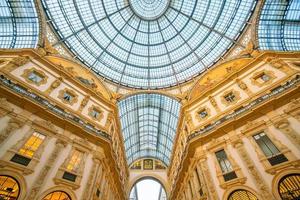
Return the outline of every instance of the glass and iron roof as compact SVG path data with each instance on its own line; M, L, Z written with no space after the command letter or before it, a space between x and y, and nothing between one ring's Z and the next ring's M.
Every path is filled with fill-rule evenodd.
M159 94L138 94L126 98L118 103L119 111L124 142L128 164L129 165L136 160L142 158L155 158L167 165L169 164L170 157L174 141L173 142L176 132L180 107L180 103L175 99Z
M42 0L44 8L51 24L56 31L60 39L56 44L64 44L73 52L75 56L99 75L116 83L128 87L146 89L154 89L174 86L189 80L205 71L221 58L232 45L242 45L238 43L237 39L249 19L256 4L256 0L149 0L72 0Z
M298 0L283 1L273 0L266 0L260 16L258 31L259 44L261 49L265 50L288 51L300 51L300 1Z
M38 18L33 0L0 0L0 48L35 48L38 42L39 30L39 25Z

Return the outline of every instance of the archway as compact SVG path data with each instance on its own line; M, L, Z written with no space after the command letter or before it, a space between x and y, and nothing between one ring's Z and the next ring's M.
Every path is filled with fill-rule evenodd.
M300 174L290 174L281 178L278 185L278 192L280 195L281 199L288 200L296 200L300 199Z
M56 191L52 192L46 195L42 200L71 200L70 196L66 193L62 191Z
M167 195L166 191L164 187L159 181L154 178L150 177L144 177L135 182L135 183L131 189L130 194L129 200L167 200Z
M254 194L249 191L242 189L237 189L230 193L229 198L228 196L228 200L258 200L258 199Z
M19 196L20 192L20 186L18 182L13 178L9 176L1 175L0 178L0 200L4 199L7 200L17 200Z

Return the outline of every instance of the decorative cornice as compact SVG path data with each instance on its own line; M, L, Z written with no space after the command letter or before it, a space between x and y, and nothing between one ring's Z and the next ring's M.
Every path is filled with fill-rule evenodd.
M88 132L89 132L97 136L102 137L106 139L111 140L111 136L107 133L101 130L100 130L88 123L83 120L78 116L68 112L44 98L29 90L19 85L14 83L6 77L2 76L1 78L0 76L0 85L32 101L45 108L55 115L63 118L76 124L81 127Z

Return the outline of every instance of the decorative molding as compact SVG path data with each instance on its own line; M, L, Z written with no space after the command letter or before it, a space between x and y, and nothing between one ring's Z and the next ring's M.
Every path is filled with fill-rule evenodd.
M52 83L49 87L45 92L46 95L49 95L52 91L60 86L63 80L60 76L58 79L57 79L53 82Z
M93 159L93 164L90 171L89 177L85 186L83 194L81 199L84 200L90 200L92 195L92 187L94 186L96 177L96 173L99 167L100 162L99 162L98 158Z
M226 91L222 94L224 95L221 95L221 101L224 105L228 106L236 104L240 99L241 99L240 94L239 92L233 89ZM228 95L229 95L232 94L234 95L234 98L232 102L228 101L227 101L225 97Z
M6 98L0 98L0 117L2 117L12 112L13 112L13 110L11 106L7 100Z
M208 188L210 199L218 200L219 198L217 192L215 188L215 186L210 173L208 167L209 169L206 158L203 158L199 160L200 165L199 166L203 174L205 174L204 179L206 184Z
M92 106L88 108L88 115L93 119L98 121L102 121L101 120L103 117L103 112L102 108L98 106L92 105ZM99 112L99 115L95 118L92 114L93 110L97 110L95 111Z
M260 173L256 167L255 164L249 155L246 149L242 140L240 139L236 139L238 140L233 141L233 145L237 150L237 151L239 154L241 159L242 159L251 175L253 179L256 184L257 188L258 188L263 199L273 199L273 197L270 192L266 183L262 177Z
M245 83L241 80L237 78L236 80L235 80L240 89L241 89L247 93L248 95L249 96L253 94L253 93L246 84L247 83Z
M35 200L40 192L41 189L44 184L46 178L49 173L50 170L53 166L59 154L66 145L66 142L63 141L59 139L57 139L56 142L55 147L50 156L41 170L39 174L36 178L30 191L27 195L26 199L29 200Z
M300 164L300 160L297 160L293 153L289 149L273 136L268 127L268 126L264 125L266 126L255 126L257 127L251 129L250 127L246 128L250 131L247 131L246 134L253 147L254 147L258 157L264 168L267 173L274 174L289 165L297 166ZM279 154L283 154L288 160L288 161L272 166L268 160L268 159L258 145L254 139L253 136L254 135L261 132L264 132L279 150ZM245 132L242 131L241 133L245 133Z
M81 102L80 106L78 110L79 112L83 112L82 111L88 103L90 100L90 96L85 96L83 100Z
M300 135L291 127L290 122L286 119L282 117L272 120L272 121L275 127L285 134L289 138L292 143L294 143L297 148L300 148Z
M78 96L75 91L72 90L67 88L63 88L65 89L59 91L59 93L58 97L63 103L68 104L72 106L74 104L78 101ZM64 98L64 94L67 93L71 95L72 97L73 98L69 100L69 101L65 99Z
M18 129L19 129L25 125L25 122L26 120L22 118L18 117L12 117L8 122L7 126L3 129L0 132L0 144L2 144L12 133L13 132Z
M24 65L30 61L30 58L27 56L20 56L16 57L12 59L3 67L0 69L6 73L9 73L13 71L19 67L23 65Z
M43 85L43 84L47 83L48 77L42 70L37 69L33 67L34 68L27 69L26 68L21 76L29 83L32 84L39 86ZM42 78L43 79L39 82L35 82L30 79L29 80L29 75L34 72Z
M253 74L251 78L251 82L252 84L257 86L260 87L271 84L276 78L274 71L266 70L260 70L262 71L257 71ZM267 75L269 79L267 81L261 80L259 80L262 75Z
M284 109L284 112L289 115L293 117L299 121L300 123L300 98L298 99L292 99L290 103L288 105L286 109Z
M221 112L221 111L218 105L217 104L217 103L214 97L210 96L209 95L209 100L211 104L216 110L217 112Z
M211 116L211 112L209 108L205 106L206 107L201 107L197 109L196 114L196 119L200 122L205 120ZM200 115L201 110L202 111L204 111L208 114L206 116L202 118Z
M281 59L277 57L267 57L269 58L265 59L265 62L270 64L273 67L283 72L288 75L289 75L293 74L296 70L292 68L285 62Z

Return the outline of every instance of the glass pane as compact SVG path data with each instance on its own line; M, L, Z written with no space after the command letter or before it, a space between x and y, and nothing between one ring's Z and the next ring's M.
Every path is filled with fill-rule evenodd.
M125 145L126 153L129 165L136 159L147 157L156 158L160 160L167 165L169 164L170 154L171 154L173 142L176 131L180 107L180 103L174 99L160 94L140 94L131 96L119 102L118 104L122 130Z
M278 149L269 138L265 133L261 133L253 136L253 137L265 155L266 157L270 157L276 155L281 152Z
M140 0L118 1L103 0L100 4L98 0L76 0L72 1L60 0L42 0L44 8L51 24L60 37L57 44L63 43L74 53L76 57L99 75L118 84L129 87L148 89L164 88L176 85L189 80L203 72L217 61L235 44L237 39L242 32L254 9L257 2L256 0L235 0L221 1L217 0L205 1L196 1L184 0L180 1L158 0L148 1L147 5Z
M30 138L28 139L24 145L19 151L20 154L28 157L32 158L35 152L39 147L42 143L45 138L45 136L39 133L35 132L34 132Z
M38 18L33 0L1 0L0 3L0 48L34 48L37 46L39 33L39 25Z
M20 190L19 185L16 180L11 177L7 176L0 176L0 199L10 200L14 200L18 198Z
M298 0L283 1L283 0L278 1L270 0L266 0L260 16L258 31L259 41L260 48L264 50L287 51L295 51L300 50L300 28L299 24L300 20L300 1Z

